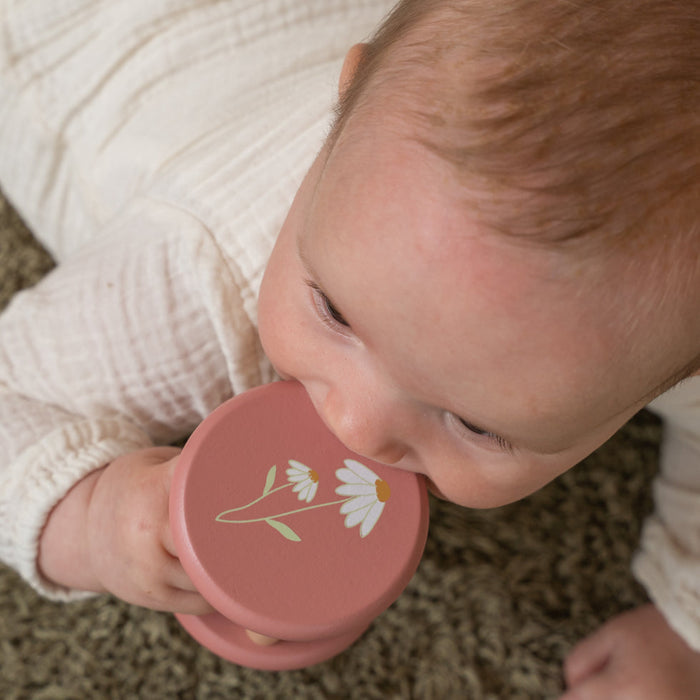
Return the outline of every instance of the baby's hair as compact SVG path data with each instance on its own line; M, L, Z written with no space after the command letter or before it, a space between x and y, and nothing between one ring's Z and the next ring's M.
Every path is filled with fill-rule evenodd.
M464 184L465 200L481 223L497 231L547 245L586 240L640 243L643 232L665 237L669 232L651 224L654 217L664 210L663 221L697 242L700 217L700 1L692 0L402 0L370 40L354 78L338 105L330 143L337 139L354 113L371 107L375 96L415 126L416 138L453 165ZM669 208L678 214L669 221Z
M582 256L619 256L645 285L627 327L630 333L661 300L700 299L700 0L401 0L368 43L353 78L340 98L329 140L333 149L353 120L388 114L396 116L412 136L454 168L471 221L516 243ZM653 395L699 370L698 327L674 309L672 326L684 335L685 350L670 363L666 379Z

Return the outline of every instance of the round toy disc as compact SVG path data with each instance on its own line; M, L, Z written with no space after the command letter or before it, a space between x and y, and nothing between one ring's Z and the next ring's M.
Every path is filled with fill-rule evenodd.
M396 599L417 568L428 531L428 499L422 476L387 467L352 453L324 426L300 383L279 382L245 392L220 406L196 430L182 451L171 490L171 522L178 552L184 568L205 599L234 625L287 641L260 651L281 654L285 643L342 640L347 647L373 619ZM222 636L213 621L203 624L193 622L189 627L211 628L211 636ZM239 632L231 631L234 646Z
M196 639L211 651L224 658L237 664L260 670L272 670L279 671L303 668L319 663L331 658L346 649L362 635L366 628L361 628L338 636L311 641L279 641L271 646L261 646L251 641L244 628L232 622L219 613L204 616L182 615L176 616L184 628Z

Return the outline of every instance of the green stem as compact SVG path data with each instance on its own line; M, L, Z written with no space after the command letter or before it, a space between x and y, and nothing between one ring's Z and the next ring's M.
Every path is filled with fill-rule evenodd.
M289 487L294 484L288 483L273 489L243 506L223 511L216 516L215 520L223 522L235 522L222 519L225 515L247 509L251 506L259 502L268 496L276 492Z
M234 511L224 511L215 519L220 522L224 522L234 524L242 524L267 521L271 519L277 519L303 512L324 507L343 504L355 497L352 496L341 500L310 506L274 515L245 520L227 520L220 517L225 514Z

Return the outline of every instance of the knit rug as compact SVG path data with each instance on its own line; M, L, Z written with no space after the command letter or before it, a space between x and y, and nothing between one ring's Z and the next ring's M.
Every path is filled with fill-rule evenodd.
M171 615L137 608L105 596L78 603L56 604L41 599L10 569L0 565L0 697L5 700L116 699L309 699L532 700L556 698L563 689L561 662L575 643L612 615L647 601L628 571L643 520L651 508L650 483L657 466L660 427L657 419L643 411L586 461L526 500L499 509L476 511L431 499L431 523L427 545L419 569L403 594L350 649L329 661L301 671L261 672L226 663L194 642ZM4 200L0 199L0 309L19 289L32 285L51 269L52 262Z

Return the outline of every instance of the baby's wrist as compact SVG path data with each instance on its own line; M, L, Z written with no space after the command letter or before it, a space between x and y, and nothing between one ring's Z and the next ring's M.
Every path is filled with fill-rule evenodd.
M94 575L89 553L88 532L89 504L95 487L105 469L101 468L90 473L74 485L56 505L49 515L40 538L37 566L41 576L51 583L73 589L95 592L104 592L104 588Z

